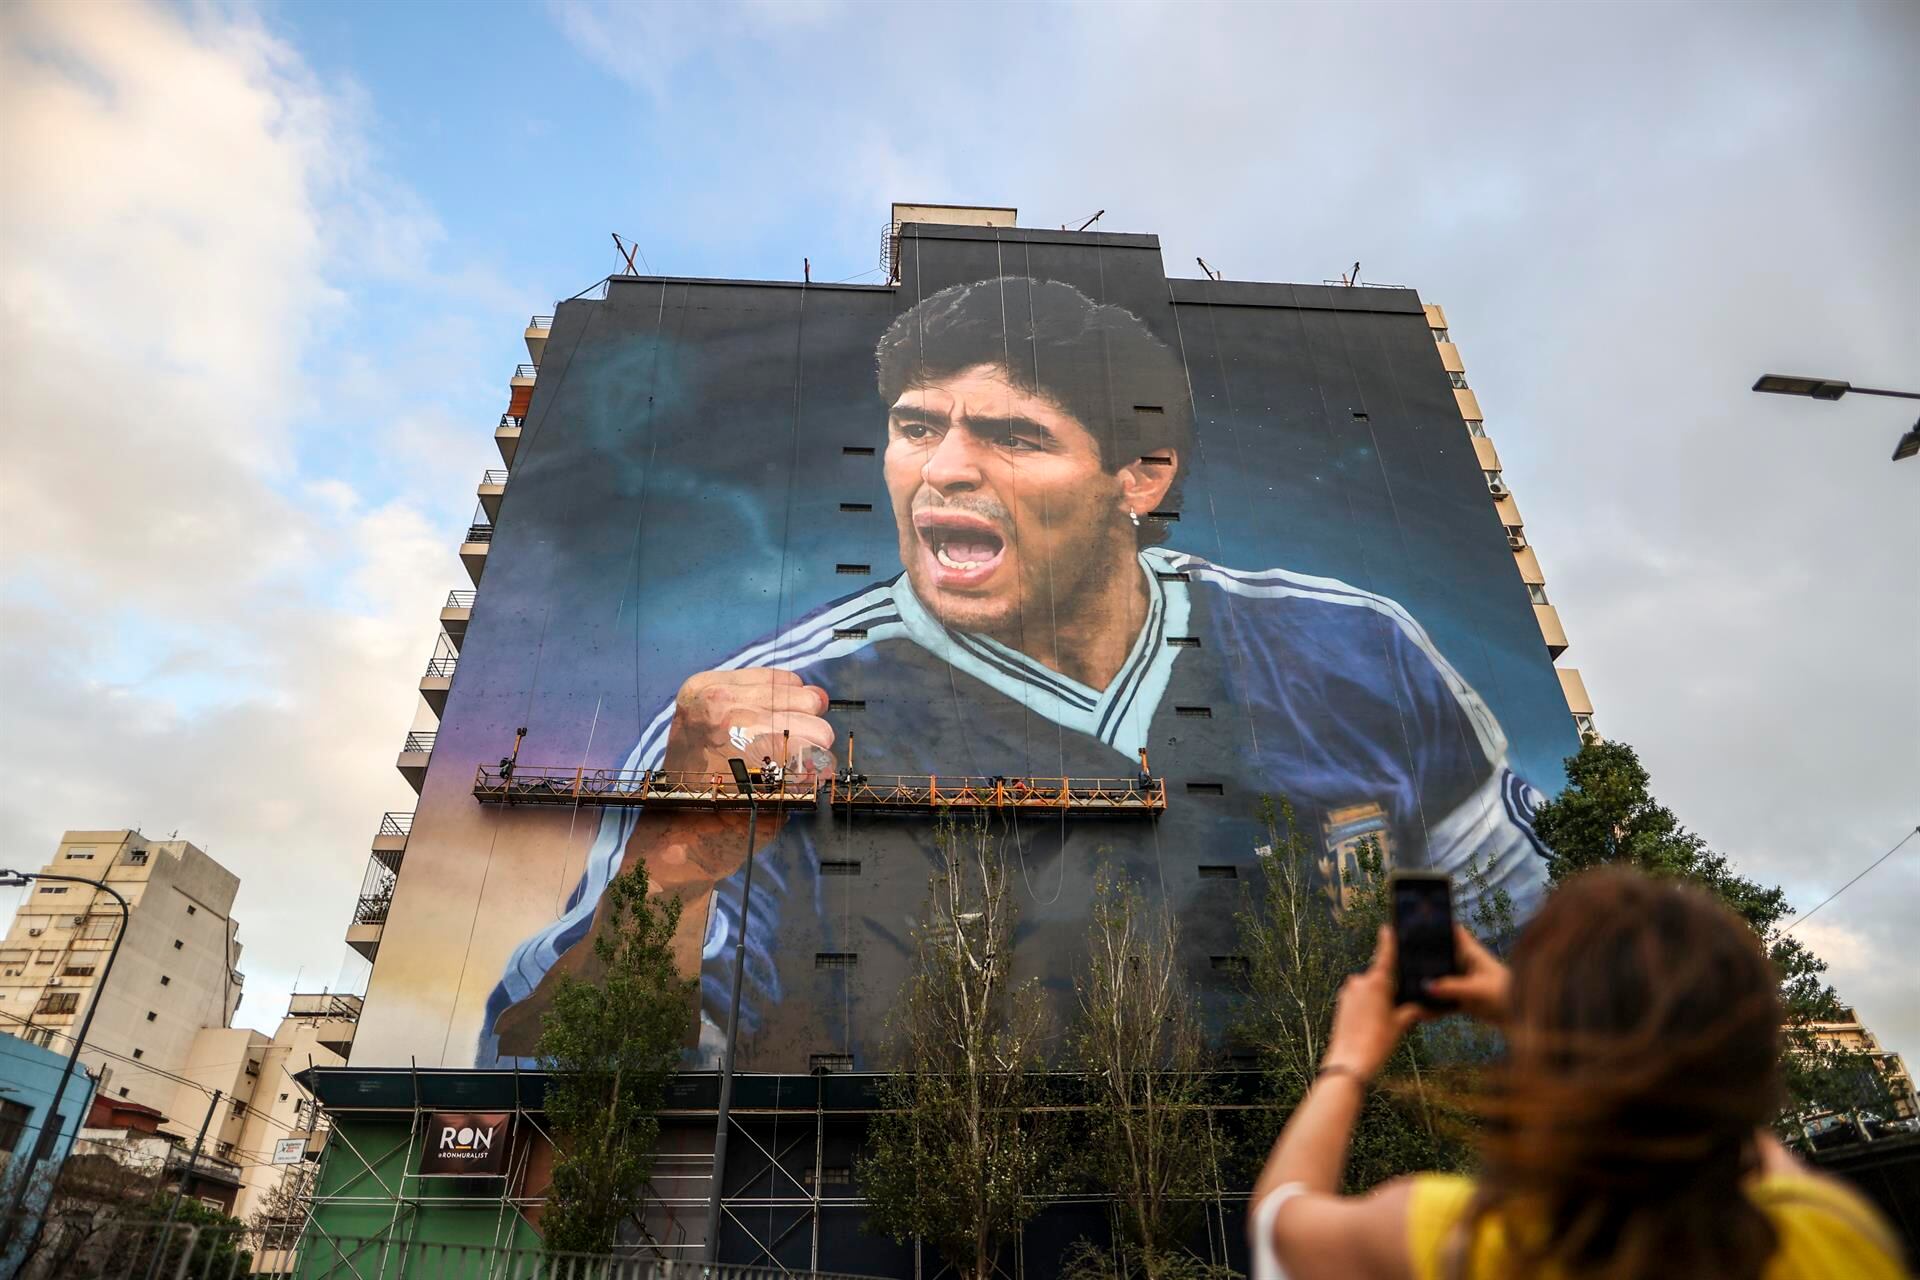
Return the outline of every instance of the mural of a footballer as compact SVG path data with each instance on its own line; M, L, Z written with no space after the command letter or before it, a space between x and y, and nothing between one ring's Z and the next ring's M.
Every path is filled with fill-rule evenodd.
M1230 948L1231 914L1203 897L1199 864L1254 863L1258 795L1286 796L1335 862L1370 835L1395 863L1462 873L1472 862L1525 913L1544 890L1544 866L1527 820L1540 797L1508 767L1505 736L1492 714L1400 604L1341 581L1273 568L1233 569L1163 544L1195 451L1192 400L1182 360L1131 311L1097 303L1069 284L1006 276L945 288L901 313L877 343L877 386L887 415L882 467L902 571L688 677L642 733L625 766L727 773L727 760L784 734L798 762L827 768L844 746L829 702L857 699L862 771L1047 777L1133 774L1140 749L1209 786L1196 798L1173 782L1168 810L1155 822L1009 824L1022 884L1016 964L1044 977L1065 1011L1086 931L1090 877L1103 859L1163 890L1197 955ZM918 866L891 852L853 895L819 874L848 823L810 809L761 826L748 938L742 1038L814 1049L830 1040L868 1067L910 960L909 919L935 858L932 823L895 821L890 849L919 848ZM480 1063L525 1059L560 974L591 976L596 909L606 883L633 859L644 860L657 890L683 898L681 960L702 973L702 1045L711 1051L727 1004L745 844L745 816L606 810L582 880L559 919L517 947L488 1003ZM859 952L858 977L818 971L815 952ZM878 890L890 875L908 900Z

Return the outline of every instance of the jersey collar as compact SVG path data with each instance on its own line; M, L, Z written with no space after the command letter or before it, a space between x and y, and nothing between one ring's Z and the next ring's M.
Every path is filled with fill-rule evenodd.
M893 583L893 597L909 637L928 652L1063 727L1094 737L1131 759L1146 742L1147 730L1167 687L1180 651L1168 639L1187 635L1190 612L1189 590L1167 551L1152 547L1139 553L1138 562L1149 596L1148 614L1122 668L1106 689L1096 690L1047 667L1022 652L986 636L949 629L939 622L915 596L905 572Z

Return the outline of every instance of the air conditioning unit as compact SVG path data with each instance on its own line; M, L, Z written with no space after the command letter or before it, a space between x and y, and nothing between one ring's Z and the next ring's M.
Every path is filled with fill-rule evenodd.
M1510 548L1515 551L1524 550L1528 544L1524 534L1514 532L1508 534L1507 540Z
M53 976L48 978L46 986L55 987L63 985L63 979L58 976Z
M43 935L45 931L42 927L32 927L28 931L30 937L38 937Z
M1503 498L1509 495L1510 491L1501 481L1495 480L1488 483L1488 492L1496 498Z

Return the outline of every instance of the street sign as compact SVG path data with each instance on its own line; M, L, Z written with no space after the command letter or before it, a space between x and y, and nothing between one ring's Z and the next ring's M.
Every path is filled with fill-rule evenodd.
M275 1144L272 1159L274 1165L289 1165L299 1163L304 1157L306 1149L306 1139L297 1137L277 1140Z

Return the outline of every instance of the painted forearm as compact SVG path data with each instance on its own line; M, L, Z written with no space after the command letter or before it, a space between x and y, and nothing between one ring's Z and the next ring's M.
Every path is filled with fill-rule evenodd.
M1297 1182L1310 1191L1333 1194L1339 1191L1352 1133L1364 1100L1365 1084L1350 1073L1338 1072L1321 1076L1292 1114L1274 1146L1254 1190L1255 1203L1276 1187Z

